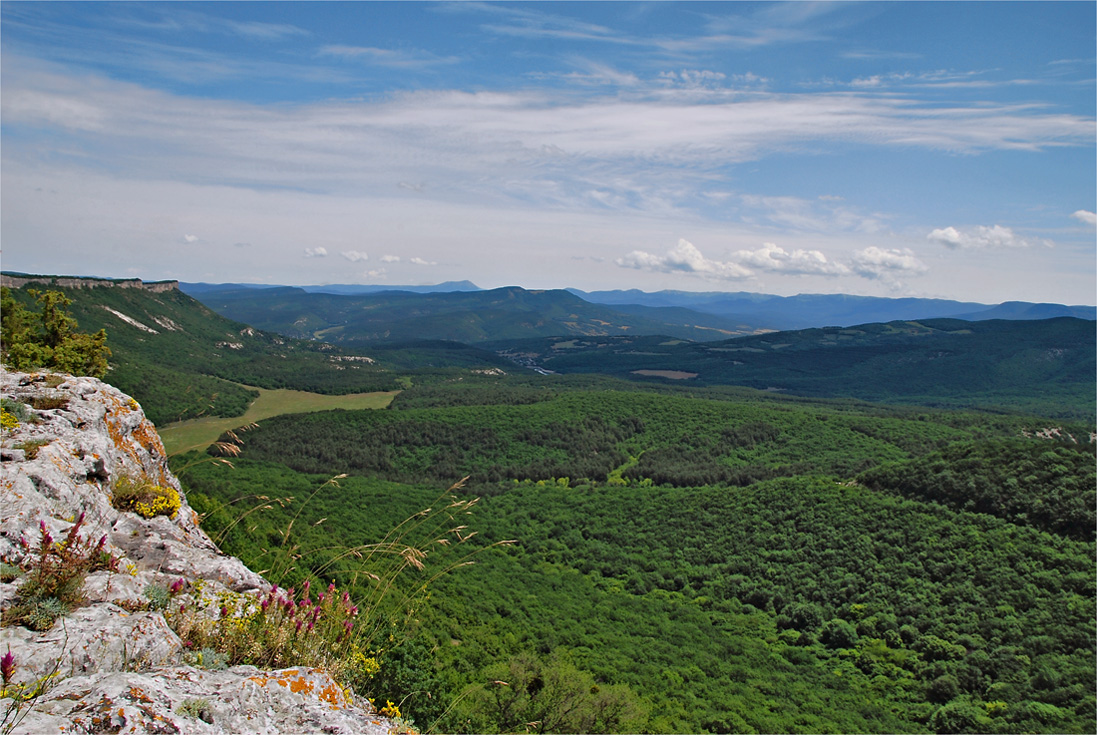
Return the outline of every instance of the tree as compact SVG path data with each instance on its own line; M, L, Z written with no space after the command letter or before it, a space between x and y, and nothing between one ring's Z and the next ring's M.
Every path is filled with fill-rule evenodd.
M604 733L636 730L644 721L643 710L635 695L627 685L597 684L589 672L579 670L565 658L554 653L544 660L524 653L512 658L508 663L491 667L485 672L490 682L481 696L478 711L497 732L520 732L524 730L538 733L571 732Z
M48 368L75 375L104 376L107 370L107 359L111 353L106 344L106 331L101 329L95 335L77 332L78 323L68 314L67 307L73 302L60 291L41 292L31 289L26 292L40 305L39 313L29 310L16 300L10 289L3 287L0 291L0 317L2 324L0 331L0 352L5 363L17 370Z

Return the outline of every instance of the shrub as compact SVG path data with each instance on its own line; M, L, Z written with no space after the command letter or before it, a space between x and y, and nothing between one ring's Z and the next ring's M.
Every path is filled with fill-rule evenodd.
M360 609L351 602L348 592L341 592L332 584L313 599L310 594L310 583L306 581L300 593L272 586L265 595L224 592L212 598L206 596L199 582L192 587L192 605L172 606L165 618L192 652L184 656L188 663L209 668L214 666L248 664L263 668L282 668L290 666L307 666L325 669L342 682L361 687L380 669L377 659L359 646L354 629ZM204 611L212 607L218 614L213 619Z
M7 398L0 398L0 406L6 413L10 413L20 423L36 423L36 417L30 413L27 405L13 399Z
M40 522L40 538L37 554L25 581L18 587L16 603L3 612L2 625L23 624L40 630L49 628L56 619L84 602L82 587L88 573L104 569L117 571L118 561L105 550L106 536L101 537L95 544L80 536L80 529L85 519L82 512L61 541L55 542L44 521ZM24 546L29 548L29 543L21 539Z
M173 519L181 506L181 499L178 492L172 488L157 485L146 479L137 479L123 475L116 479L112 488L112 505L115 509L126 512L133 512L147 519L163 514Z
M17 427L20 423L16 416L5 408L0 408L0 427L7 430L11 430Z

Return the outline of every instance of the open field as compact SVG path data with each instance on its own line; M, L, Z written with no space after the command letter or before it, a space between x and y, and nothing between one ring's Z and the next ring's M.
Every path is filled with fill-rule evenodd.
M204 448L214 442L223 432L278 415L340 409L378 409L386 407L400 391L374 392L344 395L327 395L295 390L248 387L260 392L260 396L249 407L243 416L227 418L215 417L206 417L171 423L158 429L168 455Z

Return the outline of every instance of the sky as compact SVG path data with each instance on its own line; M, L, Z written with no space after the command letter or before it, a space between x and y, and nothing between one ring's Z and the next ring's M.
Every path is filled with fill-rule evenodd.
M1012 300L1094 305L1097 300L1097 93L1097 2L565 2L47 3L4 0L0 10L0 263L5 270L35 273L301 285L339 283L416 285L468 279L484 288L500 287L823 293L944 298L991 303Z

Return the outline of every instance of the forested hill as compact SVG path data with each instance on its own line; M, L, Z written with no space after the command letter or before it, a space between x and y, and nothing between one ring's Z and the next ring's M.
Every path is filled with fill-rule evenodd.
M111 353L106 381L138 399L156 424L204 415L240 416L258 394L240 384L269 388L290 388L335 394L394 389L395 374L373 358L353 354L333 346L284 338L222 317L175 288L157 292L142 288L63 288L36 286L63 292L72 302L69 308L81 331L94 332L104 328ZM26 292L34 286L11 290L16 299L34 310L34 299ZM486 363L491 364L492 356L485 353Z
M473 344L489 340L572 335L660 334L693 340L711 340L758 332L757 326L696 312L629 314L605 305L592 304L564 290L537 291L511 287L482 291L420 294L400 291L352 295L308 292L302 288L285 287L264 289L236 288L195 292L196 297L223 316L289 336L341 343L423 339L447 339Z
M560 373L598 373L639 380L707 385L736 385L806 396L858 398L862 400L1010 410L1082 418L1093 418L1097 344L1093 322L1065 317L1050 320L969 322L949 319L899 322L781 332L708 343L691 343L656 337L622 337L502 341L485 345L528 365Z

